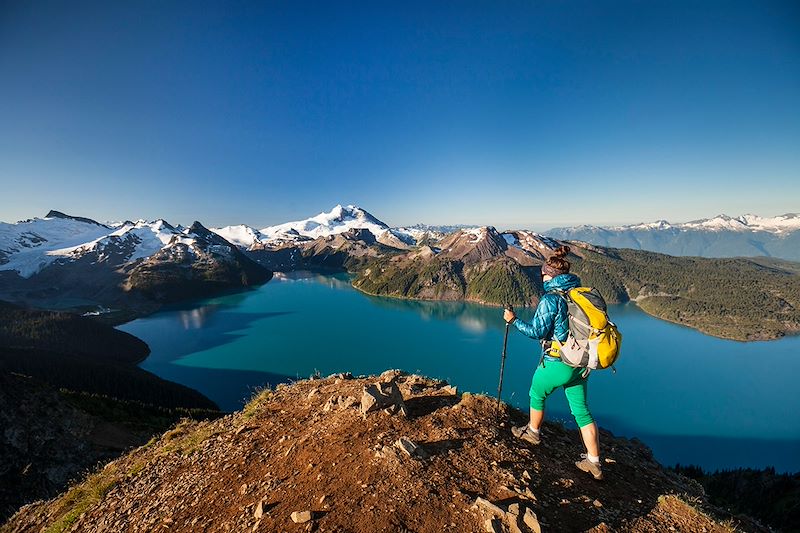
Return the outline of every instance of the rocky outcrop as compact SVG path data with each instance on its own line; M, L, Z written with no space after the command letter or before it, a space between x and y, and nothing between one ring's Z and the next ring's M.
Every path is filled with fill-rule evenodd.
M298 531L302 530L363 532L586 531L725 531L696 483L661 468L644 445L602 432L605 481L599 483L573 465L581 450L578 433L555 424L544 425L541 445L533 446L512 437L510 427L525 420L525 414L502 405L498 412L495 399L467 394L457 395L443 382L393 371L380 376L350 379L345 376L306 380L260 393L240 412L212 422L182 422L156 441L106 465L58 498L24 507L3 527L2 532L49 531ZM357 398L377 382L385 392L396 385L409 416L385 409L363 412L358 402L330 402L331 398ZM757 524L741 519L738 526L745 531L759 531Z

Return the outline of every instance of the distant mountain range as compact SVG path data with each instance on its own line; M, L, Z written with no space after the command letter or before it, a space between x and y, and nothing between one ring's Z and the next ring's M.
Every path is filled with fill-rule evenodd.
M269 281L274 271L308 270L350 272L356 288L374 295L440 300L465 300L488 304L535 305L542 292L539 267L563 240L572 240L574 270L588 283L600 289L609 302L634 301L649 313L720 336L744 340L774 338L800 329L800 280L797 265L772 258L739 261L684 258L594 244L575 228L548 237L526 230L499 232L491 226L446 228L420 225L394 229L360 207L337 205L332 211L306 219L259 229L243 225L209 229L196 221L189 227L173 226L164 220L105 223L52 211L45 218L0 225L0 300L43 308L104 315L104 320L116 324L154 311L163 303L210 296L222 291L239 289ZM694 236L703 245L690 241L699 248L680 252L711 256L731 234L739 236L755 250L758 237L769 236L789 249L799 234L800 217L793 215L764 219L750 215L735 219L723 217L677 225L665 222L609 229L582 227L596 234L638 232L665 246L676 246L675 240ZM737 286L736 302L724 297L730 286ZM642 237L628 247L645 248ZM743 247L730 255L748 255Z
M713 218L675 224L662 220L655 222L623 226L603 227L587 225L552 229L547 232L551 237L564 240L577 240L601 246L647 250L679 256L722 257L747 257L764 256L796 261L800 261L800 214L787 214L770 218L749 214L737 217L720 215Z
M422 244L435 244L450 234L476 228L472 226L430 226L421 224L405 227L391 227L360 207L336 205L332 210L306 219L258 229L244 224L206 230L198 221L189 228L174 226L162 219L101 223L88 218L68 215L52 210L43 218L36 218L11 224L0 222L0 271L14 271L23 278L31 278L52 266L81 262L118 268L157 256L163 260L171 258L179 263L192 262L198 259L234 260L242 258L235 251L276 250L348 233L357 230L368 230L377 242L396 249L407 250ZM800 260L800 214L787 214L770 218L748 215L733 218L722 214L714 218L674 224L663 220L635 225L606 227L586 225L551 230L546 234L553 239L582 241L600 246L649 250L672 255L714 257L761 256Z

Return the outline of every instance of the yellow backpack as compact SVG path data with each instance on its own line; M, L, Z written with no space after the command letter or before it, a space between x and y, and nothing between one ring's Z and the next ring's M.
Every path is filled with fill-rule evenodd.
M586 287L578 287L565 291L557 291L567 302L569 317L569 333L567 339L562 343L554 339L551 349L554 355L559 356L564 363L573 367L592 369L603 369L613 366L619 355L622 336L614 323L609 320L605 300L597 289Z

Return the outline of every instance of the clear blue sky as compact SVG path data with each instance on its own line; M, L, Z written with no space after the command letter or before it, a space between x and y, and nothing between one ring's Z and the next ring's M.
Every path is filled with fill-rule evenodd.
M198 219L211 226L246 223L257 227L313 215L338 203L357 203L388 223L474 223L535 228L578 223L624 223L665 219L681 221L724 213L773 215L800 211L800 2L577 2L553 1L495 2L322 2L0 1L0 221L42 216L51 208L104 220L162 217L180 224Z

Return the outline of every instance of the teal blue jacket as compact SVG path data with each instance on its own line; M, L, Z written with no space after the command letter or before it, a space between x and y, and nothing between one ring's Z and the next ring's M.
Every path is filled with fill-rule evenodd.
M569 330L567 305L564 299L554 291L566 291L582 285L578 276L569 273L559 275L550 280L544 282L545 293L541 298L530 323L525 322L518 318L513 322L517 329L528 337L544 341L556 339L562 342L566 340Z

